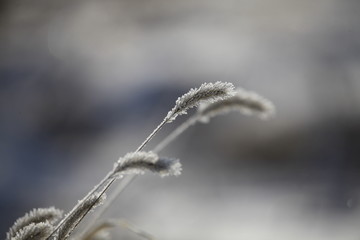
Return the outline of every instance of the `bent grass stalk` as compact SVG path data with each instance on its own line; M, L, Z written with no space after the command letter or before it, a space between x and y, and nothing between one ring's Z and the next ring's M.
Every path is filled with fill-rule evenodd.
M177 99L175 106L167 115L163 120L136 150L135 152L141 151L144 147L166 123L170 123L178 116L186 113L189 108L197 107L202 101L206 101L213 102L218 100L225 99L234 95L234 86L230 83L225 83L219 81L215 83L206 83L202 84L199 88L194 89L190 89L190 91ZM47 239L49 239L69 220L71 215L72 215L76 212L83 202L87 200L93 194L100 189L101 186L106 185L100 193L99 198L100 198L116 179L114 176L114 169L113 169L78 203L54 229ZM83 217L89 212L93 205L91 205Z
M238 111L245 115L249 115L256 113L260 119L265 120L273 116L275 112L275 108L272 102L256 93L239 88L234 96L224 99L201 105L196 114L188 119L180 125L158 144L155 147L152 151L158 153L166 147L187 129L199 122L206 123L210 121L210 119L218 115L222 115L234 111ZM123 191L129 183L130 184L138 175L131 175L126 177L111 195L111 196L101 209L93 217L88 227L84 232L92 226L106 211Z
M102 208L97 211L92 218L87 227L80 236L86 233L93 225L107 210L112 204L119 196L132 181L134 181L137 176L138 175L129 175L124 177L120 184L110 196L102 207ZM196 116L191 117L180 125L165 138L157 145L156 146L152 151L156 153L160 152L162 150L173 141L187 129L198 122L200 119L200 115L196 115Z
M87 195L81 200L78 203L55 228L52 233L51 233L47 239L48 240L66 221L68 221L70 216L81 206L82 202L87 200L90 196L100 189L100 187L106 184L102 191L100 193L100 197L99 195L100 198L116 179L116 177L114 177L114 170L111 170ZM162 127L167 123L168 119L166 117L154 130L146 139L136 150L136 152L141 151L143 148ZM89 211L85 213L84 217L90 211L92 206L90 208L89 206Z
M101 192L99 197L101 197L105 192L112 184L116 179L117 178L113 176L114 174L114 170L111 170L87 195L81 200L78 203L66 216L56 227L47 239L48 240L65 222L69 220L69 218L81 205L83 201L85 201L93 194L100 189L100 187L104 185L105 183L105 186ZM145 140L136 150L135 152L137 152L141 151L144 147L155 135L167 122L170 118L165 118L153 131ZM91 206L88 212L85 213L84 217L91 210Z
M54 225L58 218L60 218L61 211L53 208L41 209L36 209L23 217L18 219L10 229L7 236L7 240L47 240L51 238L55 240L66 240L72 233L85 216L100 203L105 197L105 193L115 180L122 178L124 174L139 174L144 172L144 170L149 170L159 174L160 176L179 175L181 171L181 165L179 161L174 159L159 158L156 152L160 151L187 129L198 122L207 123L212 117L235 110L247 115L255 113L260 117L264 119L273 115L275 111L273 104L269 101L256 93L238 89L236 96L231 83L215 82L217 83L204 83L198 88L192 89L187 93L177 99L175 106L171 109L163 120L134 152L127 154L116 162L114 166L100 182L62 219L56 227ZM179 126L154 148L153 152L140 152L146 145L166 123L170 123L180 115L186 114L188 109L200 106L198 105L203 104L195 115ZM93 223L101 216L114 200L137 175L130 175L125 177L119 186L113 193L109 200L102 210L95 215L88 226L92 227Z
M52 238L56 240L66 240L72 233L85 216L93 209L103 201L105 193L115 180L122 178L124 174L141 174L145 170L149 170L159 174L160 176L179 175L181 171L181 165L179 161L174 159L159 158L156 152L160 151L187 129L198 122L208 122L212 117L235 110L247 115L255 113L261 118L266 118L274 114L275 109L272 103L258 94L240 89L235 96L232 83L215 82L217 83L204 83L198 88L192 89L187 93L177 99L175 106L171 109L163 120L134 152L127 154L116 162L114 166L100 182L62 219L55 228L54 223L61 216L61 211L53 208L43 209L36 209L23 217L18 219L10 229L7 236L7 240L42 240ZM195 115L191 117L177 128L155 147L154 152L140 152L146 145L166 123L170 123L180 115L186 114L188 109L200 106L198 105L203 104ZM111 204L114 200L137 175L128 175L121 183L109 200L107 205L95 216L89 226L92 227L93 222L97 220Z
M125 189L138 175L128 175L123 178L121 182L107 200L105 204L96 212L88 224L88 227L79 235L81 236L87 233L88 231L95 223L106 211L119 196ZM153 149L153 152L157 153L159 152L174 140L180 135L188 128L197 122L200 119L196 116L190 118L183 123L173 131L162 141Z

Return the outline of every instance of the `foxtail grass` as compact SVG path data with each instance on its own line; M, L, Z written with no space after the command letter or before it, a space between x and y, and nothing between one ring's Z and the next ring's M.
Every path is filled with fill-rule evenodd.
M97 185L81 200L75 205L69 213L56 224L60 217L60 211L53 208L45 210L35 210L26 215L22 218L18 219L8 232L6 240L30 240L34 239L45 240L63 240L72 238L72 234L78 225L88 213L104 202L103 208L94 215L84 232L75 239L90 240L89 237L93 233L96 226L96 222L124 189L137 175L150 171L162 177L169 176L177 176L181 174L181 164L179 160L171 158L158 157L158 153L173 141L187 129L199 122L203 123L208 122L211 118L236 110L248 115L255 114L264 119L274 115L274 108L271 102L255 93L239 89L235 92L233 84L225 82L218 82L212 83L204 83L200 87L191 89L186 93L177 99L174 106L160 123L147 137L134 152L130 152L115 162L113 167ZM173 122L178 116L186 114L188 110L195 107L199 107L197 112L191 117L177 128L157 145L152 151L146 152L142 150L162 128L165 124ZM119 179L123 180L105 203L105 193L114 182Z

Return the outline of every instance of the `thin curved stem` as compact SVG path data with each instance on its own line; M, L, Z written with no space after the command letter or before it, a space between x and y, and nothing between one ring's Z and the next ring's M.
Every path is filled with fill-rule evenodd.
M111 185L111 184L117 179L112 177L113 175L113 170L111 170L100 182L100 183L95 186L82 200L78 202L78 203L59 223L52 232L45 240L49 240L54 234L69 218L80 206L83 201L85 201L93 194L104 184L108 181L110 181L106 186L105 191L102 191L99 197L100 198L103 194ZM163 120L153 131L138 148L137 148L135 152L141 151L145 146L155 135L163 126L167 123L171 116L169 117L165 117ZM85 213L83 217L86 217L84 216L88 213Z
M118 197L123 191L137 176L138 175L129 175L122 179L121 183L115 190L107 200L106 202L94 217L88 226L91 227L95 222L97 220L100 218ZM197 114L196 116L191 117L180 125L173 131L164 139L153 149L153 152L159 152L162 150L173 141L187 129L193 125L197 122L199 118ZM87 229L83 232L86 233Z
M100 187L108 181L110 176L112 175L112 172L109 172L97 185L93 187L93 189L89 192L87 194L82 200L78 202L66 216L60 221L52 232L48 237L46 240L50 239L57 230L65 223L76 210L80 207L82 202L84 201L97 191Z
M102 207L93 215L90 221L87 225L87 227L78 235L80 236L79 239L82 239L81 236L85 235L89 230L101 216L105 213L108 208L116 199L125 188L134 180L137 175L126 175L121 181L118 187L115 188L114 192L112 192L110 196L106 199L106 201Z
M165 138L153 149L153 152L157 153L164 149L165 147L173 141L187 129L193 125L198 121L198 116L196 115L192 117L191 117L180 125Z
M97 200L101 198L109 188L111 185L116 179L117 178L112 178L105 186L101 192L100 193L97 199ZM98 201L94 201L94 202L81 217L77 222L73 228L74 229L79 225L82 220L90 211L96 203Z
M161 128L168 122L169 118L167 116L153 131L145 140L136 150L135 152L141 151L146 144L150 141Z

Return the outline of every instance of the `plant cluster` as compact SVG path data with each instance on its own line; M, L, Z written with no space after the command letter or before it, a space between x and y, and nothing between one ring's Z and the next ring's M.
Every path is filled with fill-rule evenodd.
M271 102L255 93L240 89L235 90L233 84L219 81L214 83L204 83L198 88L194 88L176 100L175 106L171 109L163 120L136 150L127 154L114 163L112 170L82 199L76 204L70 212L63 216L62 211L53 207L33 210L17 220L7 233L6 240L64 240L69 239L92 240L101 235L105 239L109 239L100 234L107 229L119 225L125 226L130 230L147 239L152 239L152 237L141 230L127 224L121 224L117 221L108 220L99 224L97 220L100 218L105 209L109 207L117 195L119 195L127 184L139 174L143 174L146 170L156 173L162 177L169 176L177 176L181 174L181 165L180 161L176 159L159 157L158 153L189 127L199 122L206 123L213 117L233 111L239 111L244 114L255 114L264 119L274 115L274 107ZM146 152L142 150L145 146L164 125L173 121L179 116L187 113L188 110L194 107L199 107L197 112L159 143L152 151ZM84 233L73 234L77 226L88 213L104 202L104 206L93 217ZM119 186L110 198L106 201L106 190L119 178L126 183Z

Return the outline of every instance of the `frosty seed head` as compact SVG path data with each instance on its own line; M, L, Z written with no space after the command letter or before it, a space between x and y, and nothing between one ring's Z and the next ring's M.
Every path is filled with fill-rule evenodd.
M231 97L235 94L234 87L232 83L218 81L214 83L204 83L198 88L193 88L187 93L180 97L176 100L176 104L172 110L168 112L167 118L167 122L171 122L176 119L177 116L181 115L186 114L188 109L199 106L200 102L207 102L213 102Z
M200 105L198 113L200 117L200 121L204 122L208 122L210 118L218 115L225 114L231 111L238 111L246 115L250 115L254 114L259 116L262 119L266 119L274 115L275 111L275 107L270 101L254 92L247 91L243 89L237 89L235 96L222 100L211 103L205 103Z
M123 174L143 174L145 170L148 170L158 174L163 177L164 176L175 175L179 175L181 171L181 165L179 161L175 159L161 158L154 152L145 152L139 151L141 152L132 152L127 154L116 163L114 167L114 171L113 171L116 176L119 176Z

